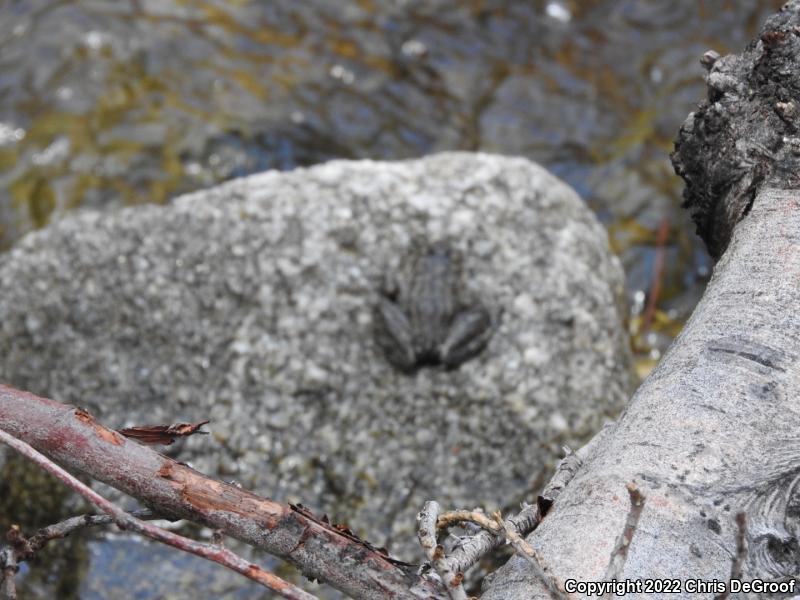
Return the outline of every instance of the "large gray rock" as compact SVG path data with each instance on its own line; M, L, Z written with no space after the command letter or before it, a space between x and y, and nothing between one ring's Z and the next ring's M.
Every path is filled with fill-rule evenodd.
M620 300L623 282L619 262L609 253L605 231L573 191L542 168L523 159L458 152L398 163L337 161L288 173L268 172L179 198L167 206L134 207L116 212L77 214L22 240L0 260L0 379L21 388L85 407L111 426L211 419L212 438L191 438L180 456L202 469L282 501L300 502L343 521L371 541L409 560L420 560L414 541L415 515L425 500L435 498L446 507L507 507L534 497L565 443L577 447L619 410L631 387L631 370ZM407 376L390 367L372 339L372 310L385 272L399 269L415 240L447 240L464 255L464 284L501 318L486 351L452 372L432 367Z

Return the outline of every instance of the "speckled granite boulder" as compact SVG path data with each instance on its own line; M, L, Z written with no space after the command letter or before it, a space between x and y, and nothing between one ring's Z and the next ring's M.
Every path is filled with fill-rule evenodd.
M508 506L533 497L565 444L579 446L623 405L632 381L621 307L622 274L618 261L609 253L605 231L572 190L540 167L523 159L477 154L451 153L398 163L338 161L289 173L267 172L177 199L168 206L137 207L110 213L79 213L26 238L0 259L0 381L85 407L111 426L211 419L213 436L190 439L180 456L201 469L283 501L299 502L330 515L403 558L419 561L414 541L415 515L425 500L435 497L444 507ZM397 269L415 239L447 240L464 255L464 285L502 318L485 352L452 372L430 367L410 376L391 368L372 340L372 311L385 271Z

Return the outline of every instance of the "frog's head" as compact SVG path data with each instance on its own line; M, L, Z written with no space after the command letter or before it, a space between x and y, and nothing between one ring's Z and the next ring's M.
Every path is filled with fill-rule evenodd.
M440 276L444 277L448 273L457 273L460 271L461 255L450 243L444 240L439 240L429 244L421 255L422 260L427 264L429 269L434 269L439 271Z
M428 256L437 257L441 256L448 259L452 259L455 253L448 242L443 240L440 240L429 244L427 252Z

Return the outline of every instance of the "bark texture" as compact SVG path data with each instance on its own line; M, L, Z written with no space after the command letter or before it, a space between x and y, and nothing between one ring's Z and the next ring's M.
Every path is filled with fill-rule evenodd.
M673 157L676 171L686 179L686 202L711 253L720 257L706 293L686 327L652 375L644 382L610 432L561 495L538 529L528 538L562 583L572 579L585 582L603 581L616 539L623 530L630 507L625 485L634 481L647 499L619 579L678 579L680 594L633 594L625 597L700 598L687 585L688 580L728 582L737 551L737 514L744 511L746 554L742 570L743 580L796 581L800 571L800 444L796 433L800 424L800 311L800 194L797 190L798 120L800 101L800 2L790 2L766 24L761 36L741 55L719 58L708 72L709 97L682 127ZM551 597L521 559L514 558L486 582L483 600L516 600ZM794 594L733 594L729 597L786 597Z
M768 19L759 37L740 54L716 58L711 51L702 58L709 71L706 77L709 97L686 120L680 130L672 158L676 171L685 181L684 201L712 256L719 258L727 247L734 227L748 213L760 188L765 185L794 189L799 186L798 167L800 163L800 70L797 65L800 54L800 3L788 2L776 15Z

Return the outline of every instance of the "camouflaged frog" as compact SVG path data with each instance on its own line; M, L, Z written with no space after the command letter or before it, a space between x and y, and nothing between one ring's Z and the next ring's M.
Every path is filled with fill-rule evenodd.
M413 262L409 281L384 291L375 309L375 339L389 362L401 371L412 372L422 366L443 365L448 368L455 368L476 355L486 346L494 330L492 319L488 311L480 303L464 304L461 297L461 257L444 242L436 242L418 255Z

